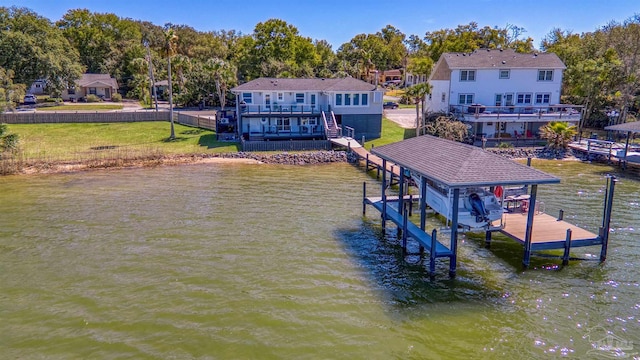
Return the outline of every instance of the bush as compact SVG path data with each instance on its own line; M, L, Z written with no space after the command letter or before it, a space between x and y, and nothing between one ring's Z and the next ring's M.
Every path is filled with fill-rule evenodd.
M111 100L114 102L122 102L122 95L119 94L119 93L116 93L112 94Z
M506 142L501 142L496 146L499 148L503 149L512 148L514 147L512 143Z
M52 97L47 97L44 101L47 103L58 103L64 101L60 98Z
M89 103L101 102L102 101L97 95L93 94L90 94L86 96L86 101Z

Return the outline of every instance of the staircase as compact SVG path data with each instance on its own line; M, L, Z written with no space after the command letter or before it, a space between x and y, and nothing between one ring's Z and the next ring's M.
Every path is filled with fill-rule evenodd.
M328 139L332 139L341 137L342 129L338 127L333 112L325 113L323 110L322 114L322 118L324 123L325 133Z

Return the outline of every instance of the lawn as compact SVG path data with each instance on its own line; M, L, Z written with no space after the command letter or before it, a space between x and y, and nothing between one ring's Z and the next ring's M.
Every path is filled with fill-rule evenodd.
M153 153L168 154L181 154L231 152L238 151L237 143L217 142L213 131L189 127L176 124L175 129L176 140L168 141L170 126L168 122L139 122L135 123L34 124L19 124L8 125L8 132L19 134L21 150L25 159L34 159L51 161L62 160L81 160L93 158L97 156L110 156L114 154L119 157L131 157Z
M392 143L398 142L408 138L415 137L415 129L406 129L401 127L394 122L384 117L383 116L382 125L382 133L380 138L371 140L365 142L365 148L369 149L373 146L379 146L387 144Z
M63 105L47 106L36 107L36 111L93 111L116 110L121 110L124 106L121 104L113 104L91 103L86 104Z

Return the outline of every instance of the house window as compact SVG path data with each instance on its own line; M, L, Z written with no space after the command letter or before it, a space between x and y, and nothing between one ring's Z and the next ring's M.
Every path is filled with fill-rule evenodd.
M513 98L513 94L512 93L508 93L504 95L505 106L513 106L514 104Z
M278 93L277 94L277 100L279 101L283 101L284 99L284 93L280 92Z
M553 79L553 70L539 70L538 75L538 81L552 81Z
M296 99L296 103L300 104L304 104L305 100L305 94L303 93L296 93L295 95Z
M537 95L536 93L536 98L535 103L538 104L549 104L550 102L550 94L546 93L538 93Z
M90 87L89 90L89 94L91 94L96 95L97 93L97 89L94 87Z
M517 104L521 105L530 104L531 104L532 96L532 94L528 93L518 93L516 97L517 97Z
M366 106L368 106L368 95L367 93L363 93L362 95L361 93L361 105Z
M67 91L68 94L71 95L75 95L75 88L69 88Z
M316 102L316 94L311 94L310 99L311 97L311 105L314 106L315 106Z
M358 106L360 102L359 99L360 101L360 94L354 94L352 95L353 99L353 104L354 106Z
M335 105L337 106L341 106L342 104L342 94L336 94Z
M442 103L446 102L446 94L447 93L443 92L441 94L441 102L444 102Z
M510 77L510 70L500 70L499 73L499 79L509 79Z
M459 94L459 104L461 105L472 104L474 95L472 94Z
M350 106L351 104L351 94L344 94L344 105L346 106Z
M272 108L271 107L271 102L270 98L271 98L270 94L265 94L264 99L265 103L265 107L268 109Z
M502 106L502 101L503 95L501 94L496 94L495 97L495 106Z
M460 81L475 81L475 70L461 70L460 73Z
M252 93L242 93L242 101L246 104L251 104L253 103L252 98Z
M291 127L290 118L277 118L276 121L278 131L290 131L291 129Z

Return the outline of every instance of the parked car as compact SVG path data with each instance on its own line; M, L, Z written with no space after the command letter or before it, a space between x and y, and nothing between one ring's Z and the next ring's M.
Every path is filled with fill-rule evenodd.
M35 95L31 94L26 94L23 100L23 103L26 105L32 105L37 103L37 99Z
M385 81L383 84L383 86L387 87L392 86L397 87L401 85L402 81L400 80L388 80L390 81Z
M397 109L399 107L398 103L394 102L384 102L383 104L383 108L386 109Z

